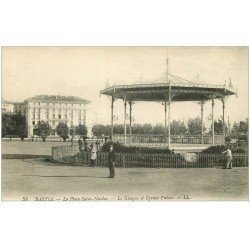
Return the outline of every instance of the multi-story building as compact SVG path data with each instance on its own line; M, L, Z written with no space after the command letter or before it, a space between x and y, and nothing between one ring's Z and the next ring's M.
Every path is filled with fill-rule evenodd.
M60 122L65 123L70 127L75 127L81 124L86 124L86 107L90 102L89 100L83 99L77 97L69 96L47 95L39 95L34 97L27 99L22 103L12 103L14 107L9 107L11 113L16 113L20 112L26 116L28 128L28 133L29 137L33 136L35 127L39 121L43 121L48 122L52 129L52 135L56 135L55 129ZM3 103L2 106L3 109Z
M2 113L13 113L14 111L14 103L6 100L4 99L2 99Z

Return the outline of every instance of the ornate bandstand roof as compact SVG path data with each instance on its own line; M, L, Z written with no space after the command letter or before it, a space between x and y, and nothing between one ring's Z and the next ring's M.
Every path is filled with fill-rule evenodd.
M164 76L160 78L155 81L149 82L143 82L139 84L121 85L115 85L111 87L108 87L100 91L100 94L111 96L117 99L125 99L129 101L156 101L154 102L163 101L168 101L170 95L171 101L205 101L213 98L218 99L228 96L237 94L233 88L231 82L228 87L226 84L222 85L206 84L189 81L169 73L170 74Z

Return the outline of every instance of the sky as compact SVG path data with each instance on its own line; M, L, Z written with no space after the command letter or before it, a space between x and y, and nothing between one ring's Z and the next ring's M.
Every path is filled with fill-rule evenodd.
M199 75L199 80L204 83L219 84L229 83L230 78L235 89L238 89L238 97L234 96L229 97L226 103L225 116L230 118L230 123L246 119L248 115L248 48L244 47L3 47L2 52L2 98L11 101L22 101L27 98L40 94L55 95L71 95L90 100L89 112L94 123L110 124L110 99L105 96L100 96L100 90L106 87L107 82L111 85L138 83L142 80L154 80L166 72L166 58L169 57L169 68L171 73L188 80L195 80ZM133 119L135 123L149 123L153 124L164 123L164 107L159 103L140 102L133 105ZM189 118L200 116L200 106L196 103L173 103L171 110L171 118L187 122ZM122 100L115 101L114 113L118 119L116 123L123 123L124 110ZM207 126L212 122L207 118L211 112L211 102L207 102L204 107L204 121ZM215 119L222 116L222 101L215 100Z

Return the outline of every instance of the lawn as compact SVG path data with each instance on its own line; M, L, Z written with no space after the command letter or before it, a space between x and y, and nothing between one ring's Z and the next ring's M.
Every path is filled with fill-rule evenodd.
M2 154L17 154L36 155L51 155L51 151L52 147L66 145L71 145L71 142L68 141L64 142L57 141L53 142L32 141L19 141L9 140L7 141L2 141ZM76 144L78 142L74 141L75 145Z

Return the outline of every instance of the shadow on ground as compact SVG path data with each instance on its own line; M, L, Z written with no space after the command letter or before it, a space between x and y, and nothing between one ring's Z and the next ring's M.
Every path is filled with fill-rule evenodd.
M109 177L105 177L91 176L74 176L70 175L66 176L62 175L54 175L50 176L46 175L23 175L21 176L30 177L43 177L47 178L45 177L60 178L107 178Z

